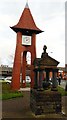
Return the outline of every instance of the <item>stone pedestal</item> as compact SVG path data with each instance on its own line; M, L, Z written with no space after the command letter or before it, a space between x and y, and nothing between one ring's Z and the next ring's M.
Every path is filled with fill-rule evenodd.
M44 90L31 89L30 96L30 105L32 112L34 112L35 115L38 115L50 113L60 113L61 111L62 106L61 105L61 94L57 92L59 91L46 91L48 90L42 91Z

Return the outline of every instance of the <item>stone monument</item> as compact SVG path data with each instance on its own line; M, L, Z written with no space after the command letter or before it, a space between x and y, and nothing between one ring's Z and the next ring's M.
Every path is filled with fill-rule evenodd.
M41 58L35 58L34 63L33 61L34 67L34 80L35 82L34 87L35 88L31 89L30 96L30 105L33 112L37 115L48 113L60 113L61 111L61 94L58 92L57 87L57 78L58 70L57 66L59 63L58 61L49 56L47 52L46 53L47 46L44 46L43 50L45 51L42 53ZM50 84L50 78L49 80L50 74L51 71L52 73L52 84Z

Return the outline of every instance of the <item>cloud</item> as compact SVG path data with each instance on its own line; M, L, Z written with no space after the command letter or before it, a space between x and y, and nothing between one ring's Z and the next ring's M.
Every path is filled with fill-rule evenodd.
M36 23L39 28L45 31L46 32L40 33L42 34L37 35L37 41L36 39L37 47L37 56L40 57L43 50L43 45L46 44L48 49L46 50L49 52L53 52L53 53L49 55L51 55L60 61L60 65L64 65L64 61L65 61L64 57L65 53L64 49L65 45L64 46L65 42L65 27L65 19L64 12L65 8L64 0L41 0L29 0L29 6L34 19ZM22 0L10 0L12 1L6 0L0 0L0 60L1 58L3 62L2 63L5 61L7 61L7 59L10 54L14 54L16 43L16 33L11 30L9 26L11 26L15 25L18 21L25 6L26 2L25 0L21 1ZM62 57L62 53L63 55L63 60ZM6 60L3 60L4 59Z
M38 55L40 57L43 50L41 49L40 54L39 51L39 47L40 48L43 48L43 45L46 44L48 49L47 50L51 56L60 62L59 66L60 65L61 66L65 66L65 13L63 12L65 12L62 6L61 9L61 10L58 10L59 9L60 9L58 5L58 8L56 8L57 10L54 14L54 12L51 12L50 16L48 17L50 18L45 20L47 21L43 21L43 25L42 26L43 30L45 30L44 34L43 32L41 37L40 34L38 40L40 37L41 40L36 41L38 42L36 43L40 45L39 46L37 49L37 50L39 54ZM52 54L50 53L53 52ZM62 58L63 55L63 60Z

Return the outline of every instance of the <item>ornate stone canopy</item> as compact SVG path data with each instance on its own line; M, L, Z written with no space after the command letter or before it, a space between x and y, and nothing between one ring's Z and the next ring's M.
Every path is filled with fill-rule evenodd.
M58 61L51 57L50 57L46 51L47 47L45 44L43 48L43 54L42 52L41 58L36 58L33 63L34 65L35 79L35 85L39 87L37 88L41 88L42 86L42 82L45 78L46 82L49 82L50 76L50 71L52 74L52 79L51 77L52 81L52 90L56 90L57 86L57 76L58 70L57 65L60 63Z
M51 57L50 57L46 51L47 47L45 44L43 48L44 51L41 56L41 58L37 58L35 59L33 65L34 63L35 69L36 67L45 68L53 68L58 67L56 66L60 63L58 61Z

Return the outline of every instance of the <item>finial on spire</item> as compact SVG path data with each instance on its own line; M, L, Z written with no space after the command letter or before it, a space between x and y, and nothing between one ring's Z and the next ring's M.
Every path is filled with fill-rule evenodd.
M45 54L46 52L47 46L45 44L43 48L44 52Z
M25 8L29 8L28 4L28 0L27 0Z

